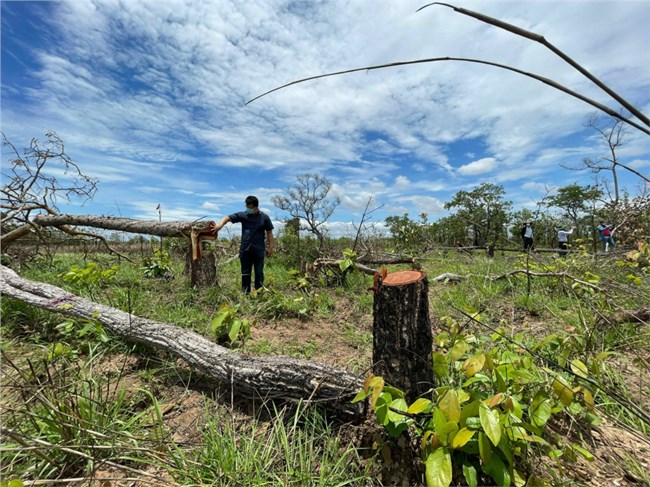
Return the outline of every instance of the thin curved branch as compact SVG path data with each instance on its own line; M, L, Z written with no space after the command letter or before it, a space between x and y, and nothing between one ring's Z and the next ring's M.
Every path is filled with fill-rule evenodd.
M537 80L560 91L564 92L591 105L596 108L628 124L649 135L650 135L650 130L625 117L616 111L568 88L548 78L509 66L494 62L471 58L457 57L448 57L443 57L429 58L407 61L396 62L359 68L355 68L313 76L293 81L267 91L251 99L245 103L247 105L262 97L290 86L312 80L363 71L375 70L408 65L450 61L465 62L488 65L514 72Z
M546 40L543 36L486 15L481 13L440 2L432 2L418 9L418 12L430 6L440 5L451 8L457 12L477 19L520 36L540 43L553 52L581 73L617 101L636 117L650 127L650 119L599 79L555 46Z

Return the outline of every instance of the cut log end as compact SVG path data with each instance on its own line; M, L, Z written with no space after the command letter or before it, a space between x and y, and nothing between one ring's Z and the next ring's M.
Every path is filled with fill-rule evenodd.
M405 270L389 273L382 281L382 285L387 286L401 286L411 284L424 279L425 275L426 275L424 271L414 270Z

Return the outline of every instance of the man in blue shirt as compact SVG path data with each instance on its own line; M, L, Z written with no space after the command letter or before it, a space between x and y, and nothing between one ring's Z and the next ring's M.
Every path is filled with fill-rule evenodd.
M251 276L253 268L255 272L255 289L263 288L264 278L264 256L272 256L274 241L272 231L274 227L269 216L259 210L259 202L256 196L248 196L245 201L246 211L234 213L225 217L212 229L215 234L227 223L242 223L242 235L239 255L241 266L241 274L242 290L248 295L251 291ZM268 240L268 248L265 244L265 236Z

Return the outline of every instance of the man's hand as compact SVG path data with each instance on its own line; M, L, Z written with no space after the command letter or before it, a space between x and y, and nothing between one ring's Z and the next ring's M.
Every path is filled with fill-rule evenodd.
M273 248L272 247L268 247L265 252L266 256L269 257L271 256L273 252Z
M222 227L218 224L212 221L211 221L208 226L209 230L217 236L218 234L218 232Z

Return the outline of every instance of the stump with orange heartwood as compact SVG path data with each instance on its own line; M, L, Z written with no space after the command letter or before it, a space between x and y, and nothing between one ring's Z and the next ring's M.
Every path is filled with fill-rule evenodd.
M434 385L432 333L429 315L428 294L428 280L424 271L416 270L408 270L388 273L383 269L375 277L373 313L373 373L384 378L385 382L404 391L407 397L411 401L430 390Z

